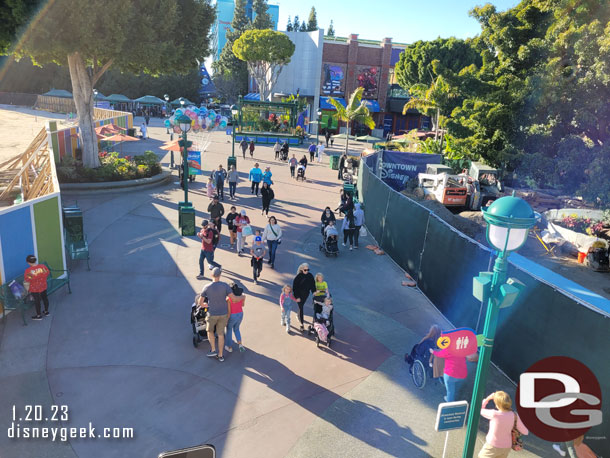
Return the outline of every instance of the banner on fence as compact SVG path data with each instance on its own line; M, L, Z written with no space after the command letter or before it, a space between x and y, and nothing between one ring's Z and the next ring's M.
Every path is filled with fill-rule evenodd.
M382 158L381 179L396 191L402 191L405 187L407 182L412 179L417 179L418 173L425 173L427 164L437 164L441 163L442 156L438 154L428 154L390 151L384 150Z

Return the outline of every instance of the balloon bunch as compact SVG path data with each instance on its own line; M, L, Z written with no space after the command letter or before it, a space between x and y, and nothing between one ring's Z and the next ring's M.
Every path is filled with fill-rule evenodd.
M176 109L174 114L164 122L166 128L173 128L174 132L181 133L179 123L175 120L183 114L191 119L191 124L193 132L206 131L211 131L217 128L225 129L228 122L228 118L217 113L213 110L208 110L206 107L198 108L194 106L188 106L190 107Z

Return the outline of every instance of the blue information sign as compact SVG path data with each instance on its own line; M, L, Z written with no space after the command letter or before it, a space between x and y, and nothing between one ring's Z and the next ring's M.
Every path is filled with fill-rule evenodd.
M468 408L468 401L457 401L455 402L442 403L438 406L435 430L439 432L462 428L465 425Z

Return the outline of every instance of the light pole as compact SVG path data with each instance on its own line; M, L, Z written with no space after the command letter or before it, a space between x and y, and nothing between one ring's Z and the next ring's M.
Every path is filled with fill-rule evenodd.
M473 279L473 293L476 298L482 301L487 301L487 310L483 334L484 338L478 363L471 405L469 411L467 434L463 452L463 458L472 458L474 451L480 416L481 404L485 388L498 320L499 309L511 306L519 294L522 288L516 280L507 278L508 257L510 252L518 250L526 241L529 228L534 226L540 215L534 212L528 203L518 197L512 196L503 197L493 202L487 209L483 209L483 216L488 225L486 233L488 243L498 252L494 267L493 272L481 272L479 276Z
M164 94L164 99L166 103L165 107L166 109L166 118L169 118L169 111L170 113L169 106L169 98L170 98L168 94ZM166 130L166 133L169 134L169 126Z
M235 157L234 151L235 147L235 129L237 125L237 118L239 113L239 109L236 105L232 105L230 109L231 109L232 119L232 152L231 157Z
M319 110L317 112L317 119L316 138L316 145L320 144L319 143L319 139L320 123L322 112L323 111Z

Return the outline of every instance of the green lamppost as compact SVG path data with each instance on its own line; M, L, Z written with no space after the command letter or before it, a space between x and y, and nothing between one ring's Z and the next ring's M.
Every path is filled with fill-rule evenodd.
M235 141L236 129L238 125L239 105L232 105L230 109L232 117L232 150L231 157L228 158L227 166L227 170L231 170L231 166L233 166L237 169L236 163L235 150Z
M179 126L182 133L182 140L178 143L183 149L183 166L182 173L184 193L184 201L179 203L179 224L182 230L182 235L194 235L195 230L194 225L194 217L195 215L193 206L188 200L188 182L189 176L188 153L188 148L191 143L187 139L187 134L191 127L191 119L187 116L183 114L176 118L176 122Z
M540 215L534 212L528 203L516 196L503 197L493 202L487 209L483 209L483 216L488 225L486 233L488 243L498 252L494 267L493 272L482 272L473 279L473 295L482 302L487 300L487 310L483 334L484 338L478 362L473 394L468 419L468 426L465 445L463 451L463 458L472 458L474 451L480 416L481 403L483 398L496 331L499 309L511 306L515 301L521 290L523 285L516 280L511 278L507 279L508 256L510 252L518 250L526 241L529 229L534 226Z

